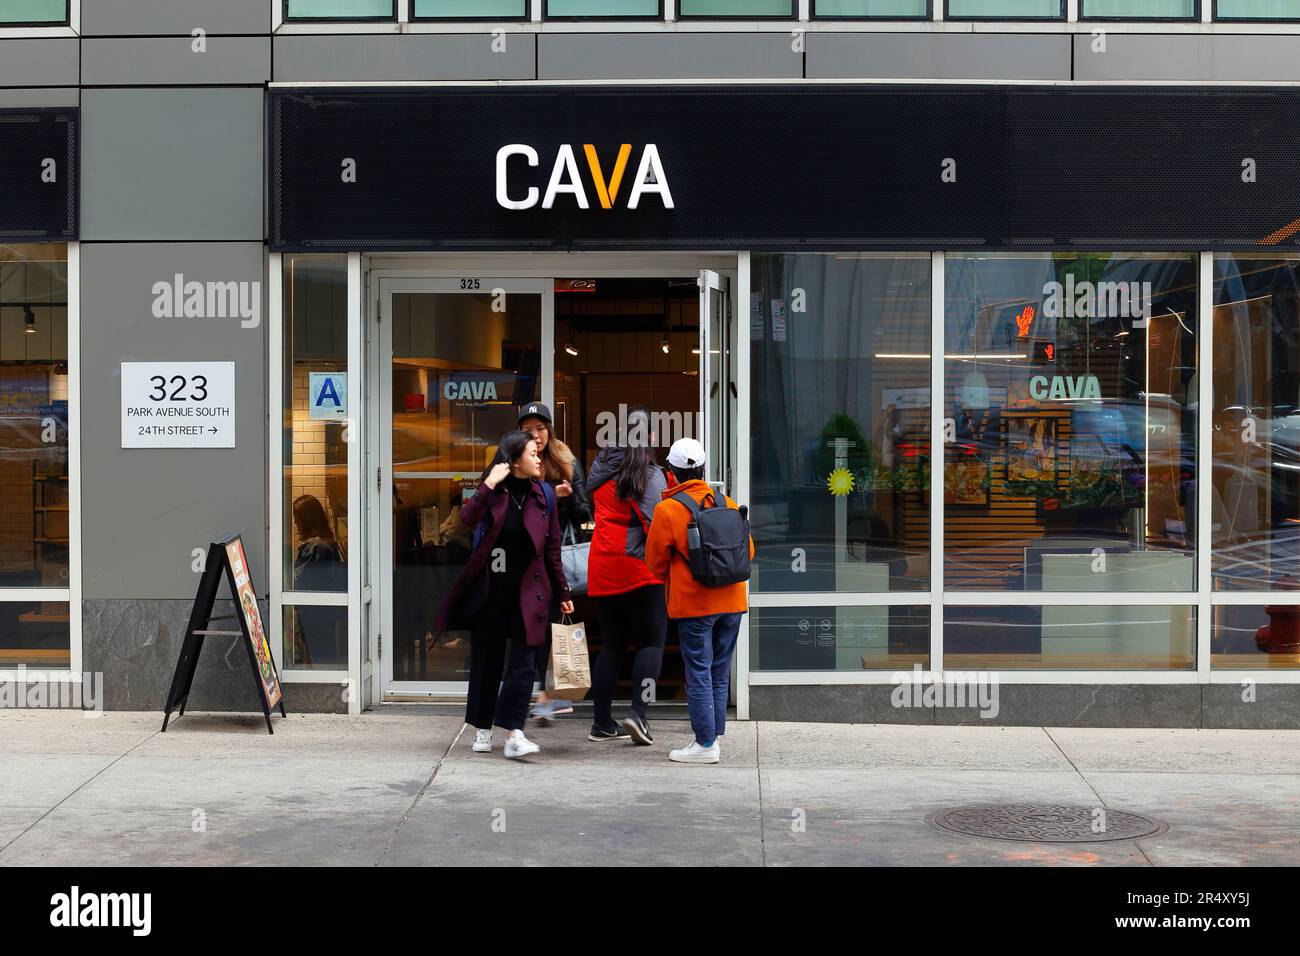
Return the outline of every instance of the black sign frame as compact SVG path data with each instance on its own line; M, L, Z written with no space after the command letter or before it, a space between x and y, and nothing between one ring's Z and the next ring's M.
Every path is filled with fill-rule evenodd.
M78 108L42 108L0 109L0 224L0 243L35 243L76 241L79 237L80 215L80 113ZM47 181L52 171L55 180Z
M242 538L236 533L210 543L202 574L165 705L162 732L166 732L172 711L183 717L205 637L240 637L246 650L269 735L274 733L271 718L272 710L277 707L282 717L287 717L283 694L283 682L268 647L269 662L277 695L274 699L268 696L254 649L255 632L242 608L236 572L230 561L228 547L237 542L243 555ZM232 614L213 618L212 613L223 576L228 585L234 609ZM213 629L209 625L219 621L238 621L239 630ZM248 576L251 589L251 569L243 570Z
M1300 88L1260 87L785 84L734 86L486 86L271 90L268 114L269 245L279 252L674 250L1007 250L1184 251L1300 248ZM500 147L518 143L537 149L537 168L516 155L508 168L513 193L546 186L561 144L573 149L590 209L561 194L552 209L506 210L496 202L495 162ZM650 195L636 211L625 208L631 179L646 143L657 143L676 204L669 211ZM610 209L601 208L583 148L590 142L607 177L623 142L633 149L621 193ZM340 163L354 161L357 181L344 183Z

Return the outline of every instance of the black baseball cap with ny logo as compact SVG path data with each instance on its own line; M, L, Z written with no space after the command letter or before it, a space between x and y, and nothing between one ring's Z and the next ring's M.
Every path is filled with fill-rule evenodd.
M519 414L517 424L521 425L527 418L534 417L538 417L542 419L549 425L553 422L551 411L547 405L539 402L534 402L520 406Z

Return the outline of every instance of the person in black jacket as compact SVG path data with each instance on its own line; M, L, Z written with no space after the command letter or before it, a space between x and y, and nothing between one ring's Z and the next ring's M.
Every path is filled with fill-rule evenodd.
M542 469L535 443L526 432L512 431L502 437L492 463L484 472L474 495L461 507L460 518L468 528L484 527L470 559L445 598L435 626L440 630L471 628L471 662L465 721L476 728L473 752L491 752L491 726L498 725L508 730L504 756L518 758L541 749L523 735L537 652L549 635L551 598L555 597L564 613L572 613L573 607L561 564L557 514L541 481Z
M582 525L592 520L592 512L582 464L566 444L554 436L550 407L540 403L530 403L520 407L518 426L530 434L537 444L537 449L543 463L543 479L552 485L556 496L562 535L572 531L576 540L581 540Z

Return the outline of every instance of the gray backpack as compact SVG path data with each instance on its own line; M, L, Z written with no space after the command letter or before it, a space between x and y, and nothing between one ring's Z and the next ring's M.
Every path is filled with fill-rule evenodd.
M721 587L745 581L750 578L750 533L747 507L727 508L725 500L719 505L711 492L699 504L683 491L671 497L689 510L691 516L687 528L688 562L692 575L698 583L706 587Z

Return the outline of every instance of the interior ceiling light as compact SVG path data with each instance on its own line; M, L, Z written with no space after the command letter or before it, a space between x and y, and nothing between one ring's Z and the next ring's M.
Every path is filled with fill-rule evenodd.
M670 350L670 343L669 338L665 337L661 340L660 345L661 349L664 354L669 354Z
M35 319L35 315L30 305L24 305L24 332L30 334L35 334L36 330Z

